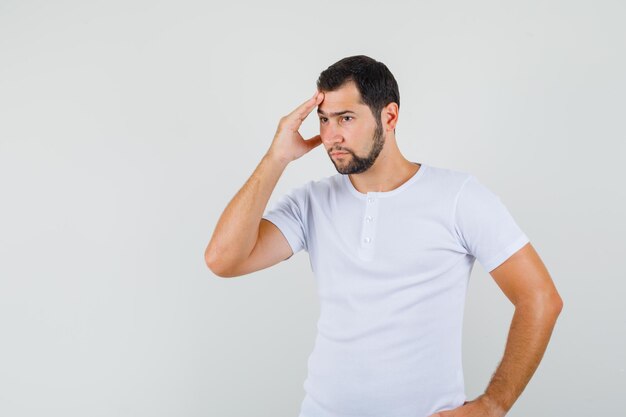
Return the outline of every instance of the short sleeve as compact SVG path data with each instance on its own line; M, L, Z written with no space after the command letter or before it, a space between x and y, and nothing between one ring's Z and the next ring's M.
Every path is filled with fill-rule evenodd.
M266 211L262 217L277 226L288 242L294 254L303 249L307 250L306 239L306 218L305 218L307 199L307 188L305 183L305 186L294 188L287 193L283 195L273 204Z
M458 193L454 218L456 234L465 250L476 258L489 273L529 242L527 235L522 231L511 214L502 202L500 198L479 181L475 176L470 175L463 185Z

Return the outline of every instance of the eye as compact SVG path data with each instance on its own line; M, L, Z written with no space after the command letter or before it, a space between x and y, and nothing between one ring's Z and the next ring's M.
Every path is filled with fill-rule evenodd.
M321 123L325 122L326 118L322 117L320 118L320 122L323 122Z
M348 118L352 119L354 117L350 116L344 116L344 119Z

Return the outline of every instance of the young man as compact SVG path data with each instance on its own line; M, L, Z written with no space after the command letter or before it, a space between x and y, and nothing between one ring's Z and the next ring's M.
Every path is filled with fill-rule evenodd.
M300 417L376 416L381 417L504 417L524 389L541 360L563 303L543 262L499 198L470 174L406 160L397 147L395 131L400 103L397 82L385 65L363 55L343 58L320 74L315 95L282 119L268 151L248 181L229 203L219 220L204 256L211 271L222 277L234 277L267 268L303 249L309 253L321 303L317 338L308 363L308 374ZM504 355L484 393L471 401L466 401L461 359L462 318L467 283L476 258L483 265L515 307ZM338 174L294 188L264 214L269 197L286 166L322 143ZM305 141L297 130L316 105L320 123L320 134Z

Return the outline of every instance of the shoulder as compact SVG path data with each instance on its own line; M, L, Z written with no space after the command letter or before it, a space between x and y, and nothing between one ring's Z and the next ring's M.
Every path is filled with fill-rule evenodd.
M477 178L469 172L463 170L430 165L424 165L425 169L424 174L424 182L428 183L431 187L441 193L446 192L454 195L458 194L469 180Z
M310 197L320 199L318 198L323 198L337 192L342 185L342 178L341 174L336 174L329 176L323 177L316 179L307 181L302 187Z
M341 179L339 174L316 179L312 179L298 185L293 186L289 188L283 197L294 201L300 205L307 205L310 200L319 200L327 198L337 191L341 184Z

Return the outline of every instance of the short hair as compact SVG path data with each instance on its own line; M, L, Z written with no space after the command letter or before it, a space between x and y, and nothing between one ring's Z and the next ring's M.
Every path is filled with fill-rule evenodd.
M382 109L391 102L395 102L399 110L400 102L398 85L393 75L385 64L364 55L356 55L341 59L320 73L316 84L319 91L334 91L353 80L361 96L361 103L368 106L376 120L380 124L380 114Z

